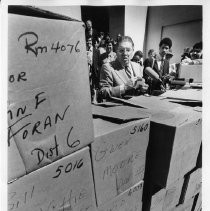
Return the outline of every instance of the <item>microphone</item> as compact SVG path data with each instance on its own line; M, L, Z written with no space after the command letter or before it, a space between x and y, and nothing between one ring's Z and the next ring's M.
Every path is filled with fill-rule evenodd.
M150 67L146 67L144 70L145 73L153 79L158 81L162 82L162 81L157 73Z
M160 84L161 89L165 91L165 88L163 82L160 78L158 74L150 67L146 67L144 70L147 75L153 79L159 82Z

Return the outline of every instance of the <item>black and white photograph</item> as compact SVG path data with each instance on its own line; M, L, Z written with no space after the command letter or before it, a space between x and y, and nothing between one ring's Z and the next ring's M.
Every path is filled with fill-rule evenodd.
M195 211L208 210L208 195L210 184L206 177L210 176L203 155L209 154L208 138L205 133L208 132L208 100L209 94L206 90L210 79L208 72L207 38L206 31L210 31L208 20L208 4L204 1L165 1L161 0L123 1L65 1L1 1L1 90L1 134L2 143L1 158L2 168L1 179L0 210L11 211ZM202 165L204 159L204 171Z

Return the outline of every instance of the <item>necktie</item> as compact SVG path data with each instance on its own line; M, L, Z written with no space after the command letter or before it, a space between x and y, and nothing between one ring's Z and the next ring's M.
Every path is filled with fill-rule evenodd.
M164 61L165 60L161 59L160 70L162 73L163 71Z
M126 66L125 69L125 71L129 79L131 78L131 71L129 66Z

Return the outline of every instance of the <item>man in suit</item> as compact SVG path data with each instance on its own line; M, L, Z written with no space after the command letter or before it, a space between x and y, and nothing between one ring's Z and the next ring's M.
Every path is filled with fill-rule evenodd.
M166 59L166 54L168 53L172 46L172 42L170 38L164 38L160 41L159 46L159 55L154 58L155 57L149 57L149 58L145 60L144 65L144 75L146 82L150 85L149 90L150 90L150 94L152 94L153 90L161 90L162 84L166 84L170 78L169 69L169 60ZM160 80L157 80L153 78L149 77L145 74L146 71L145 70L147 67L147 70L151 68L154 71L159 75ZM160 82L162 79L163 83L161 84Z
M91 98L92 103L96 103L97 99L97 91L99 88L99 80L100 74L99 70L100 64L100 55L99 50L94 48L92 42L92 37L90 36L88 37L87 38L87 45L86 43L87 49L87 57L88 61L89 75L90 82Z
M142 78L143 74L143 70L141 66L134 62L130 62L133 55L134 48L134 44L132 40L129 36L124 36L119 40L117 48L117 53L116 51L117 56L116 60L109 63L104 64L101 69L100 78L101 94L103 98L108 99L111 97L116 97L121 98L127 95L133 95L143 93L147 90L148 86L144 83L144 79Z
M92 27L92 21L91 20L87 20L86 23L85 36L87 41L87 38L92 37L92 39L96 39L98 34L97 35L97 31Z

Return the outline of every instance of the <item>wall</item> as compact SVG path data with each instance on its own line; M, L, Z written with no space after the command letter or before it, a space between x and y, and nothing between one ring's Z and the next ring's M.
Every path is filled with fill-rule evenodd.
M202 7L200 6L161 6L163 7L158 6L148 7L147 27L146 34L145 47L144 51L145 55L147 55L148 50L152 48L156 50L157 52L159 51L159 47L158 47L161 37L161 32L162 26L164 26L178 23L185 22L193 20L202 19Z
M187 47L191 47L196 43L202 40L202 21L190 21L192 22L187 22L179 24L172 25L164 27L163 26L162 37L169 37L172 39L173 43L172 49L174 54L170 61L171 63L175 63L180 62L180 55L184 54L183 53L183 49Z
M40 8L51 11L57 13L68 16L72 18L74 18L78 20L81 20L81 7L79 6L39 6L39 8Z
M125 30L124 28L125 35L131 36L134 42L135 47L135 51L139 50L143 51L143 47L145 32L146 21L147 13L147 7L145 6L125 6Z
M110 36L114 39L116 39L118 33L119 34L124 35L124 20L125 14L124 16L125 11L125 7L123 6L112 6L114 7L109 7L109 28Z

